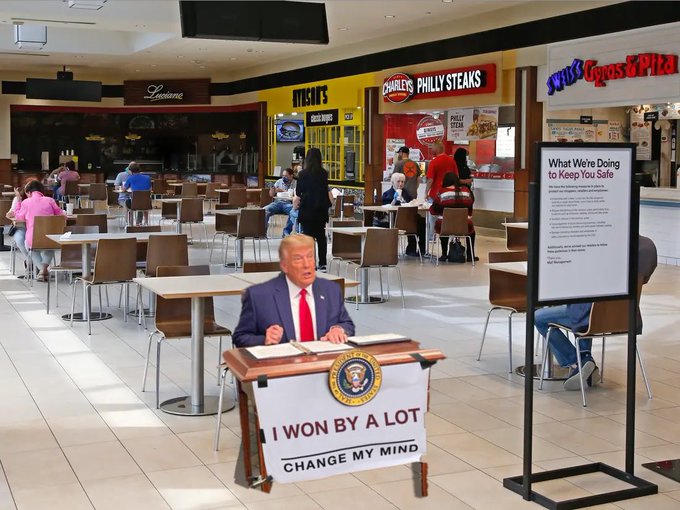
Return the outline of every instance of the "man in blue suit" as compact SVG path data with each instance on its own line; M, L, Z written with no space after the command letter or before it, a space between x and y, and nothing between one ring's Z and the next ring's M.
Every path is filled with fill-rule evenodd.
M317 339L337 343L347 342L347 337L354 335L355 328L352 320L346 310L339 286L335 282L316 278L315 244L313 238L302 234L294 234L283 239L279 249L281 275L267 282L253 286L247 289L242 298L242 308L239 322L233 334L233 342L236 347L246 347L260 345L272 345L296 340L301 341Z

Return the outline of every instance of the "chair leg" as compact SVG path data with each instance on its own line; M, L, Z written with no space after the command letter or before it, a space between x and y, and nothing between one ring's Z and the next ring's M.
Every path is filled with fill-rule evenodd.
M87 317L88 331L88 335L91 335L91 301L91 288L87 289L88 285L86 283L86 293L85 291L86 296L85 298L87 303L86 307L87 313L86 311Z
M73 325L73 319L75 307L75 303L76 293L75 283L73 284L72 295L71 311L70 322L70 326L72 329Z
M124 297L124 307L123 311L124 317L124 322L128 322L129 304L129 288L128 283L123 283L125 299Z
M270 262L272 261L270 247L269 240L268 238L264 239L266 240L268 255L269 260Z
M50 306L50 287L51 287L50 283L52 275L52 271L48 273L47 283L47 287L46 306L46 313L49 314ZM55 274L55 283L56 281L56 272Z
M218 336L218 364L219 366L221 364L222 360L222 336ZM218 365L218 367L218 386L219 384L219 380L220 370Z
M380 292L381 296L381 300L384 300L383 286L382 273L382 268L380 267L378 267L379 274Z
M357 285L355 289L356 291L356 302L355 300L356 310L360 309L359 308L359 289L360 285ZM358 270L361 268L358 266L356 267L355 268L355 281L358 281Z
M204 222L203 225L206 247L208 246L208 237L207 226Z
M480 361L484 344L491 313L496 308L494 307L493 307L489 309L485 323L484 329L483 330L483 334L481 342L477 359L477 361Z
M398 275L400 286L402 302L402 308L405 308L405 302L403 286L402 278L400 270L400 268L395 266ZM389 290L389 285L388 288Z
M108 286L105 286L104 291L105 289L105 295L108 309L109 307L110 309L110 303L109 299Z
M219 451L219 444L221 428L221 418L223 403L224 384L225 384L227 369L224 369L219 369L220 371L218 378L218 384L220 387L220 392L218 401L217 418L216 428L214 442L214 451Z
M605 347L606 337L602 337L602 341L603 339L601 356L600 375L600 383L602 383L604 379L604 367L605 351Z
M511 311L508 316L508 335L509 369L509 373L512 373L512 349L513 351L512 344L512 318L514 313L515 312Z
M543 386L544 374L547 361L548 363L549 339L553 328L549 328L546 337L545 346L541 365L540 369L539 382L539 390L542 390Z
M150 355L152 342L155 332L152 332L148 338L147 353L145 361L145 366L143 374L142 387L142 392L145 392L145 387L150 359Z
M639 348L639 347L636 343L636 352L640 366L641 371L643 378L647 391L649 399L653 398L650 386L641 356Z
M157 341L156 358L156 376L155 380L156 398L156 408L159 409L160 405L160 396L159 392L160 380L160 368L161 350L162 338L160 335Z
M102 290L101 286L98 286L99 305L99 310L100 314L103 313L102 300Z
M576 349L578 370L581 393L582 397L583 407L587 407L585 394L584 383L583 379L581 376L582 368L582 364L580 352L580 338L575 336L575 343Z
M474 268L475 264L475 256L474 249L471 236L466 236L466 239L469 241L468 246L469 247L472 261L472 265Z
M216 233L213 235L212 243L210 248L209 257L209 264L212 260L212 257L215 243L215 239L218 234L218 232L214 232Z

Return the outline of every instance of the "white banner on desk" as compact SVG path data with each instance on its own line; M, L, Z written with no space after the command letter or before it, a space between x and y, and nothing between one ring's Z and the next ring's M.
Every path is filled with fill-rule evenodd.
M328 387L328 373L322 373L283 378L269 379L266 387L260 388L254 382L253 387L260 423L265 461L268 474L277 482L283 483L317 479L340 474L417 462L426 451L426 438L424 416L426 411L429 371L417 363L382 366L382 385L378 393L370 402L358 407L348 407L334 399Z

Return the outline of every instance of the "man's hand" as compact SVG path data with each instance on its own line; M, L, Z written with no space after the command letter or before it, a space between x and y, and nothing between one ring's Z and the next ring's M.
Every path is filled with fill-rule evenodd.
M346 343L348 339L347 335L344 329L340 326L331 326L330 330L319 340L331 342L335 344Z
M293 199L292 204L293 202L293 209L299 209L301 200L300 197L296 196L294 196Z
M278 325L272 325L267 328L265 336L265 345L272 345L279 344L282 338L283 332L284 331L282 327Z

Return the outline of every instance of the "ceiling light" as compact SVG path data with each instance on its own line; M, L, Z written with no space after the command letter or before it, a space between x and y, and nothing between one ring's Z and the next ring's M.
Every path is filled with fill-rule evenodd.
M37 50L42 49L47 42L47 26L29 25L25 25L21 23L17 23L15 26L15 36L14 41L17 46L22 49Z
M442 3L453 3L453 0L442 0Z
M283 117L284 115L283 113L279 113L278 112L277 117Z
M151 64L152 69L153 68L157 67L157 64Z
M179 59L183 59L185 57L182 55L177 55L178 60Z
M135 72L140 72L140 69L135 69Z
M235 57L230 57L229 59L230 61L234 61L238 59Z
M296 116L298 115L298 112L292 112L291 115Z
M201 69L205 69L207 67L203 65L202 65L198 67Z
M68 0L68 6L69 8L85 10L100 10L108 0Z
M397 16L393 15L385 15L384 17L387 19L393 19Z

